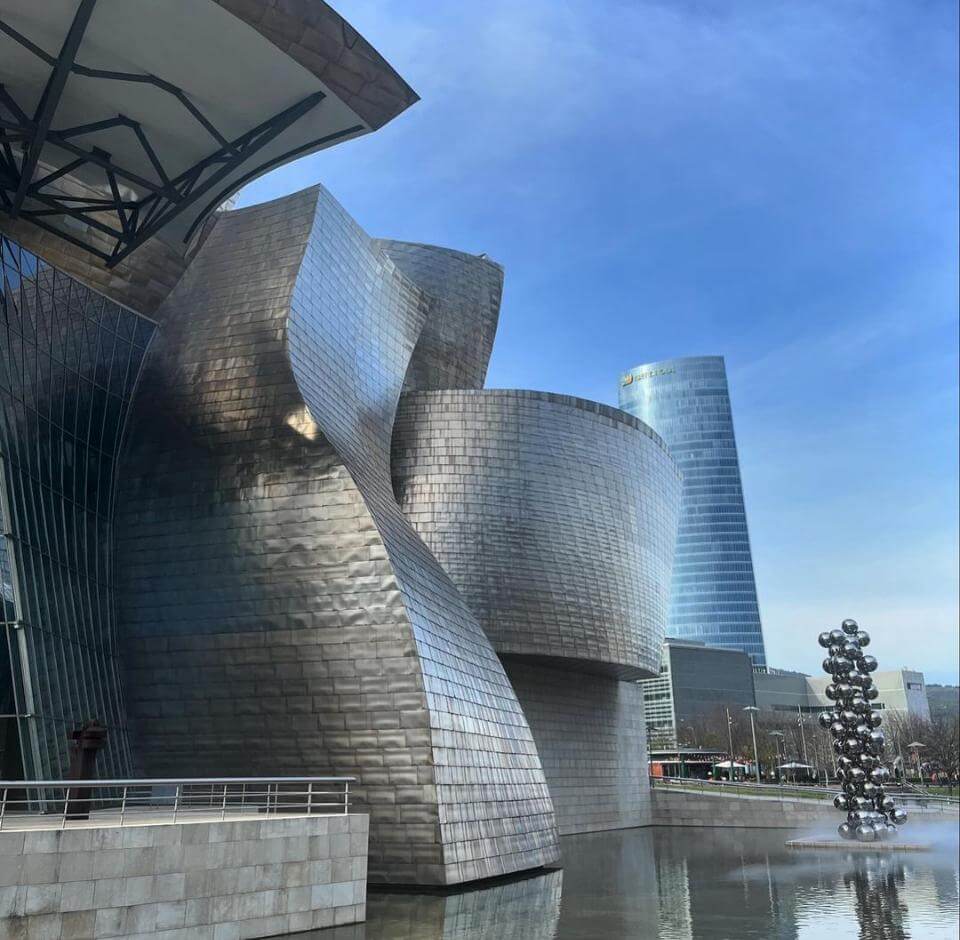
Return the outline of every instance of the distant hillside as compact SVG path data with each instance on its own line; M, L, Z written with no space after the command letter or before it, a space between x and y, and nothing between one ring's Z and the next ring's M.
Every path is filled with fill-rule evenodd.
M955 716L960 715L960 686L947 686L927 683L926 688L931 717L935 717L939 715L948 716Z

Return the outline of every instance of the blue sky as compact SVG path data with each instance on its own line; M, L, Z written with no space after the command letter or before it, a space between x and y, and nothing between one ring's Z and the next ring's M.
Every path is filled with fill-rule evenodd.
M727 359L769 663L817 672L816 633L851 615L873 634L881 668L908 665L923 669L929 681L958 680L958 477L957 9L952 0L715 0L487 0L482 4L410 0L339 0L336 7L404 76L424 99L379 132L278 170L247 188L240 204L260 201L322 181L370 233L488 253L506 267L505 293L489 385L561 391L616 404L618 373L635 364L680 355L723 354Z

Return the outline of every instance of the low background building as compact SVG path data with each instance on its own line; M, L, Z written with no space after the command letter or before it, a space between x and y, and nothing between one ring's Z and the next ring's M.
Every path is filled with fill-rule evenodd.
M647 732L651 750L675 747L679 739L686 743L698 743L698 726L726 708L739 714L744 707L755 705L752 664L750 657L745 651L710 647L700 642L668 638L663 641L660 675L656 678L642 681Z
M775 712L808 713L819 712L834 705L824 692L830 681L829 677L811 677L803 673L773 669L753 675L757 707ZM902 668L897 670L879 671L872 675L879 693L872 705L877 710L899 712L926 720L931 716L923 673L914 670Z

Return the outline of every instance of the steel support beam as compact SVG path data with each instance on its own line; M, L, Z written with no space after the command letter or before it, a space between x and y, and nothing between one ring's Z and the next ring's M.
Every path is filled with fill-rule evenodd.
M21 163L19 184L13 198L9 214L15 218L19 212L26 196L67 80L74 65L75 59L97 0L81 0L59 55L47 82L33 118L34 132Z

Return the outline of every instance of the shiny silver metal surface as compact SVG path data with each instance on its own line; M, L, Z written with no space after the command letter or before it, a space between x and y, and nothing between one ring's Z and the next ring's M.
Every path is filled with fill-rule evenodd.
M509 390L409 392L402 397L393 438L393 477L398 501L419 534L454 580L499 653L533 657L555 665L627 679L657 675L665 626L680 496L679 473L661 440L640 421L612 407L561 395Z
M413 525L453 579L500 654L535 737L562 834L649 824L649 793L642 688L629 680L656 674L665 625L680 494L679 474L663 443L648 427L617 409L572 397L538 392L494 390L446 390L403 394L393 436L393 474L396 497Z
M880 764L886 737L877 729L882 723L882 716L871 707L868 693L875 692L873 678L868 674L877 668L877 659L862 652L862 646L869 644L869 635L860 630L856 621L845 618L840 629L819 636L820 645L828 639L831 653L823 662L824 671L830 676L830 683L826 688L828 697L836 702L835 711L822 713L822 723L830 728L834 737L834 749L843 751L846 756L838 772L844 791L833 803L840 810L848 809L847 820L838 827L839 834L846 839L852 830L859 841L868 842L896 835L896 824L906 822L906 814L895 808L895 803L882 787L891 774ZM850 638L836 643L843 636Z
M390 476L390 441L397 400L424 325L438 301L406 276L321 188L224 216L160 311L161 330L120 491L121 608L140 752L150 775L347 772L358 776L357 803L371 814L370 874L373 880L449 884L551 864L559 858L553 809L532 735L503 668L476 618L394 501Z
M400 272L424 289L428 305L426 318L408 367L404 385L404 391L439 389L483 388L498 322L503 283L503 269L487 258L429 245L383 240L377 240L377 244L396 265Z

